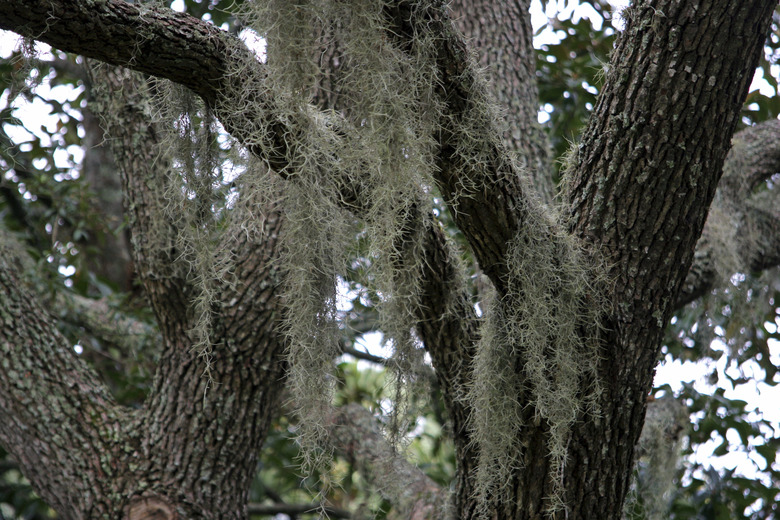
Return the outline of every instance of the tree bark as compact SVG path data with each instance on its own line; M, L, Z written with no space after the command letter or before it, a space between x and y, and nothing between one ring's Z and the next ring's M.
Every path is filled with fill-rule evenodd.
M451 3L456 24L477 51L479 64L485 67L491 93L506 114L506 120L503 124L503 138L509 149L518 153L521 165L533 179L533 184L544 202L551 203L555 195L550 160L550 146L544 131L538 123L539 106L536 73L536 54L533 44L533 30L529 13L530 1L506 2L499 0L457 0Z
M191 350L196 341L191 335L193 314L188 304L192 290L174 251L151 246L147 233L163 219L155 181L166 161L158 160L157 137L141 87L125 73L105 70L96 74L110 85L94 106L104 110L112 109L121 122L110 130L131 214L137 266L163 333L160 362L151 394L141 410L126 410L116 405L90 369L75 355L31 294L20 284L6 255L2 256L0 295L4 317L0 337L4 369L0 377L0 412L11 419L0 424L0 440L17 459L37 490L65 518L246 518L247 490L256 470L256 457L277 406L278 382L284 373L283 338L279 332L278 269L274 265L283 221L272 205L267 206L263 237L248 237L245 232L229 234L233 240L224 244L236 257L235 275L242 283L223 287L212 337L216 338L211 379L204 377L204 361Z
M647 393L650 389L663 331L693 259L693 253L716 188L735 125L763 45L769 21L776 2L770 0L746 2L716 1L698 5L672 0L641 2L627 10L628 25L617 41L604 88L579 145L575 167L568 173L570 186L568 197L573 231L604 254L614 283L612 294L614 311L606 322L607 333L600 370L606 384L602 417L585 420L572 436L566 478L570 518L619 518L631 471L633 450L641 430Z

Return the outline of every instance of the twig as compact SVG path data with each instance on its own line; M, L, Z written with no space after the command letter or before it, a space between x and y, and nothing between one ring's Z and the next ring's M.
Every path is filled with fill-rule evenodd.
M323 505L317 503L307 504L287 504L283 503L265 504L249 503L247 512L251 515L257 515L272 516L278 514L294 515L303 514L307 514L316 515L322 513L332 518L352 519L351 513L346 510Z

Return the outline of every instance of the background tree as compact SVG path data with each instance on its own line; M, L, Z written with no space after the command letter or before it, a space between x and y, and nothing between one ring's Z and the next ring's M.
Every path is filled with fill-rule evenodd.
M47 502L65 517L243 517L262 441L282 466L300 454L277 430L295 428L316 476L331 449L340 454L341 473L375 483L384 502L367 495L367 508L390 508L400 516L534 518L544 514L617 519L629 490L634 458L665 322L680 305L699 297L736 269L761 271L777 264L777 213L772 207L776 123L741 132L727 160L719 196L714 193L749 82L761 54L774 2L713 3L696 8L679 1L640 2L625 12L626 24L601 82L584 73L600 98L569 83L556 97L549 68L541 67L540 99L550 104L576 98L566 131L561 129L564 110L553 108L552 151L563 151L563 137L594 108L580 141L558 174L535 118L538 105L528 6L467 2L453 6L490 77L486 84L439 3L265 3L238 16L268 39L268 60L262 64L233 36L239 29L229 14L190 2L190 12L230 28L226 30L157 6L108 2L0 2L0 26L79 54L176 82L198 95L106 65L83 70L72 56L32 63L37 75L86 84L91 110L104 119L128 209L133 248L116 231L99 240L100 223L118 222L109 158L89 146L81 171L93 194L58 170L54 149L78 141L76 117L63 116L54 143L5 144L5 219L41 264L79 265L65 292L56 278L46 281L8 232L2 262L3 312L0 440ZM387 397L342 365L332 378L331 362L358 334L381 329L396 349L389 364L396 409L414 403L405 390L428 378L421 347L431 356L435 378L427 425L450 424L455 464L453 497L439 488L450 479L445 457L427 477L395 456L355 401L378 409ZM746 439L764 434L734 402L691 394L694 410L721 406L731 412L720 422L698 425L697 435L734 428ZM702 346L690 337L693 322L718 324L717 311L681 313L665 348L678 356ZM544 53L573 57L571 79L579 56L605 56L611 35L590 36L579 46L569 38ZM744 488L762 497L765 517L774 503L772 488L725 477L710 480L742 496L740 515L756 503ZM678 516L718 510L695 481L675 505ZM736 360L761 355L769 382L775 377L762 331L747 345L733 335ZM294 414L273 425L286 366ZM18 60L3 69L8 96L35 94L20 88ZM357 296L346 311L335 298L336 283L348 283ZM129 289L130 257L140 289L122 302L111 297L116 289ZM753 98L748 111L773 117L773 100ZM695 248L711 200L728 223L711 219ZM105 139L84 115L85 145ZM391 434L404 434L403 413L390 413ZM632 501L631 515L654 514L641 497ZM760 451L773 478L773 439ZM96 222L83 217L96 199L103 216ZM561 176L561 211L548 208ZM334 491L328 497L337 505L356 503ZM510 122L497 117L491 98L499 100ZM221 139L215 116L236 141ZM85 354L74 356L69 346L77 339ZM570 37L584 33L559 22ZM419 454L438 454L418 441ZM647 465L639 461L638 491ZM41 307L60 309L55 321ZM146 297L155 320L144 314Z

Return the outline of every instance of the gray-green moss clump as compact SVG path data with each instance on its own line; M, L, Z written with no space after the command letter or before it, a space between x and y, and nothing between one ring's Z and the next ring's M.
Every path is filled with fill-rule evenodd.
M358 0L347 3L312 0L296 2L276 0L246 4L241 17L267 41L267 76L262 82L273 94L271 117L296 130L284 136L290 151L289 166L282 174L287 180L281 188L285 216L283 265L287 272L284 285L288 310L286 321L289 366L288 383L300 421L299 438L310 463L317 463L317 452L328 444L324 437L333 389L332 365L339 353L336 290L338 277L346 271L357 232L367 244L366 265L370 265L383 332L396 351L389 365L395 374L396 410L404 408L404 384L415 380L424 354L412 331L420 290L422 217L431 211L430 191L437 109L432 90L435 82L431 43L421 34L412 49L401 49L390 40L386 11L392 2ZM337 45L342 72L338 93L347 108L338 112L315 109L321 54ZM237 92L236 111L253 98L253 93Z
M333 362L340 352L337 283L346 270L357 234L367 245L366 257L381 319L381 329L393 343L397 409L403 409L404 385L415 381L424 356L412 329L420 300L425 217L431 213L437 148L435 137L444 125L453 136L454 170L459 198L483 191L497 169L501 175L516 175L518 171L501 145L497 110L490 104L482 78L469 68L474 89L466 111L445 117L438 97L435 41L422 30L401 48L386 17L396 3L382 0L245 2L241 18L267 41L267 64L260 73L254 62L236 63L227 76L246 78L213 109L233 132L242 124L253 124L244 143L259 157L273 157L284 182L274 181L268 166L248 168L235 183L256 193L240 195L240 220L253 213L244 202L254 199L278 201L284 215L280 268L284 269L283 296L290 397L299 417L299 440L309 468L327 463L327 430L334 387ZM526 202L523 226L508 248L506 294L494 297L487 310L473 368L473 385L464 392L472 413L472 437L479 454L476 491L484 511L503 493L512 473L523 464L522 429L543 422L548 431L552 489L550 511L562 508L562 480L571 425L586 409L598 413L599 384L596 376L598 325L603 308L599 270L557 217L535 202ZM258 229L252 222L226 222L237 215L225 199L214 154L215 129L210 112L194 103L187 93L173 91L163 104L170 111L163 116L177 144L170 153L174 167L164 187L167 214L177 230L174 240L196 289L192 304L198 350L207 359L215 346L209 336L219 285L230 281L230 260L219 247L225 229ZM337 45L342 73L338 89L345 108L339 111L316 108L322 54ZM403 16L417 17L442 6L423 0ZM411 21L409 27L425 27L423 20ZM240 116L247 111L256 116L252 122Z
M549 498L549 512L566 508L563 499L563 477L567 455L567 447L572 425L585 412L597 415L600 386L597 374L599 321L604 310L602 269L597 268L580 247L577 240L566 232L554 216L539 207L529 213L530 218L510 246L507 262L509 271L507 295L492 297L487 306L474 365L473 384L466 398L472 406L472 438L480 456L476 472L476 493L484 514L488 511L490 504L508 496L513 472L523 467L524 446L519 443L522 429L544 423L547 429L552 492Z

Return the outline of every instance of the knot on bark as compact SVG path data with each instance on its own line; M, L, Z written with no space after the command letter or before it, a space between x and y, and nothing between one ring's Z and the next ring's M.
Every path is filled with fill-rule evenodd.
M138 497L132 500L128 508L127 516L128 520L177 520L178 516L175 511L172 505L163 497L155 495L155 496Z

